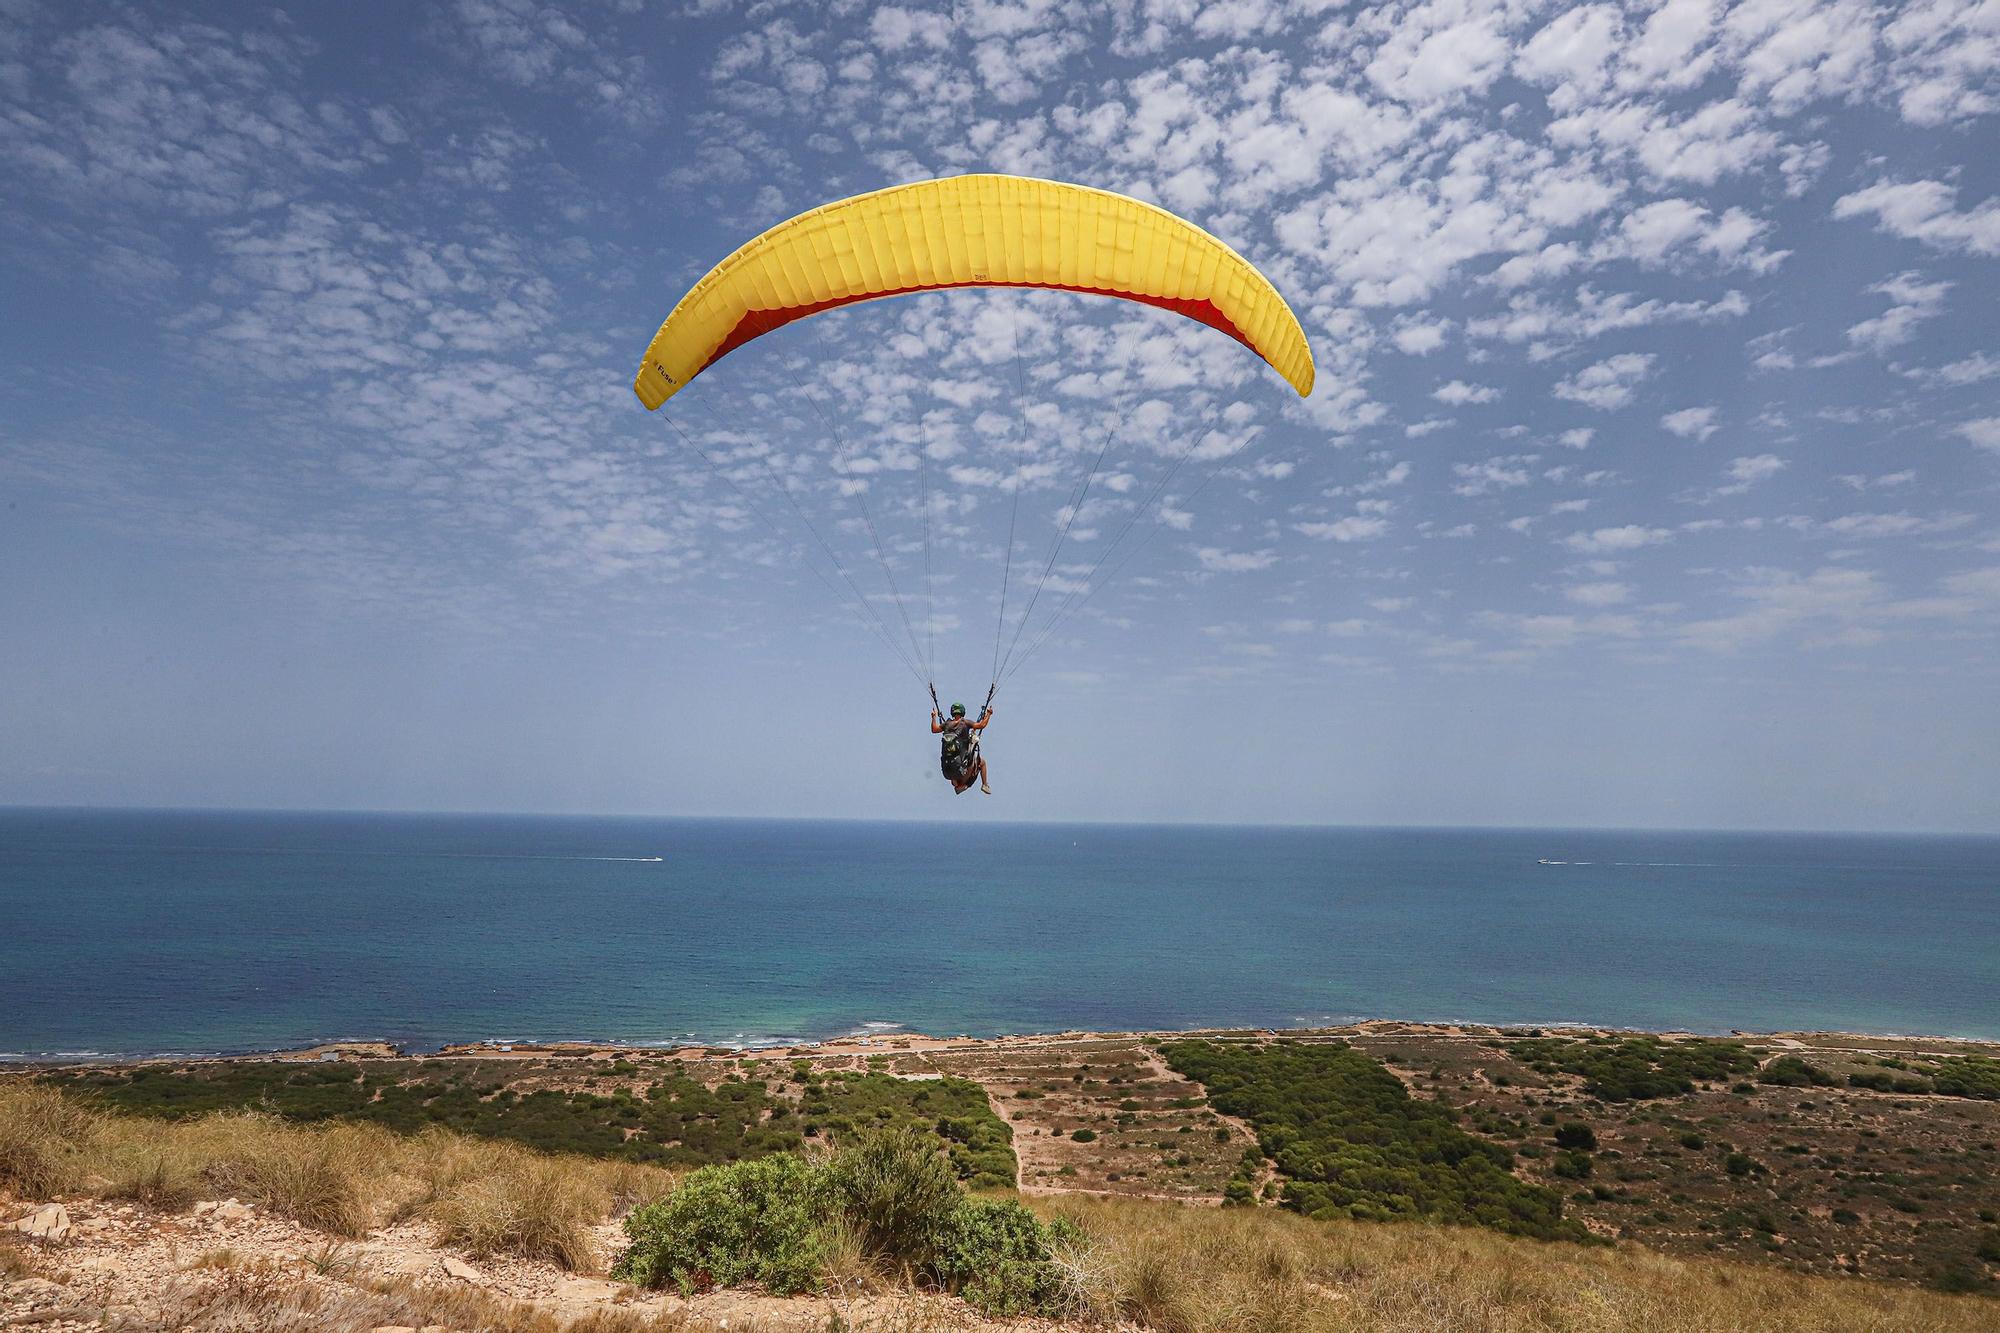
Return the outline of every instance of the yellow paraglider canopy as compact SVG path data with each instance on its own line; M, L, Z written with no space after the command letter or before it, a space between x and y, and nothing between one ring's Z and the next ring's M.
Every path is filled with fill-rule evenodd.
M1174 310L1229 334L1263 358L1303 396L1310 394L1315 377L1311 351L1296 317L1265 276L1219 239L1163 209L1123 195L1073 184L999 174L975 174L897 186L824 205L766 230L718 264L678 303L650 344L633 386L648 409L656 409L715 361L746 342L794 320L842 305L915 292L970 286L1036 287L1108 295Z

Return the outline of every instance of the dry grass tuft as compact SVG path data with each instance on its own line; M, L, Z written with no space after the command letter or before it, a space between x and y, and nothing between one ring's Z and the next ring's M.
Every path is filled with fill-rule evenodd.
M104 1179L111 1183L102 1190L105 1197L131 1199L160 1209L179 1210L202 1198L206 1188L202 1160L178 1141L147 1140L134 1134L113 1133L109 1134L99 1165Z
M1645 1328L1650 1333L1708 1333L1718 1329L1829 1333L1851 1330L1973 1330L2000 1327L2000 1302L1855 1280L1818 1278L1717 1260L1687 1261L1628 1246L1612 1249L1520 1240L1484 1231L1423 1226L1316 1222L1271 1210L1198 1210L1124 1200L1078 1198L1058 1205L1095 1238L1091 1307L1099 1319L1119 1318L1162 1333L1342 1333L1353 1330L1418 1333L1443 1328L1519 1333L1540 1330L1589 1333Z
M404 1144L391 1132L375 1127L338 1124L304 1129L259 1113L220 1113L178 1125L116 1120L117 1132L156 1139L168 1155L186 1155L197 1163L205 1190L265 1206L308 1226L349 1237L362 1235L375 1224L389 1186L390 1170Z
M423 1209L445 1243L460 1244L478 1255L500 1251L551 1261L569 1270L586 1271L599 1266L591 1228L610 1214L613 1202L602 1180L570 1163L494 1143L481 1169L453 1181Z
M679 1176L675 1173L654 1166L623 1162L602 1164L601 1169L604 1186L610 1195L613 1216L621 1218L634 1209L660 1201L670 1193Z
M22 1083L0 1084L0 1185L27 1199L43 1199L74 1190L85 1179L94 1149L98 1118L78 1102L53 1089Z

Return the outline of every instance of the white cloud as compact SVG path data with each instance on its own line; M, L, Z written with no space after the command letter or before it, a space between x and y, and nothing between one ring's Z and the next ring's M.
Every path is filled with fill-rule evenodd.
M1721 653L1734 652L1788 633L1804 633L1806 646L1865 647L1882 641L1891 629L1924 620L1955 620L1991 612L2000 601L2000 575L1991 570L1966 571L1941 581L1945 595L1896 599L1877 571L1830 566L1802 575L1779 569L1753 568L1737 578L1733 594L1751 605L1745 612L1691 622L1680 627L1679 638L1693 646Z
M1583 605L1599 607L1621 604L1629 600L1632 590L1629 584L1613 581L1599 581L1573 585L1565 590L1565 598Z
M1869 291L1889 295L1893 303L1883 314L1852 325L1845 334L1849 342L1879 354L1911 341L1921 323L1941 313L1945 296L1953 284L1947 281L1924 283L1917 274L1907 272L1871 287Z
M1914 378L1949 387L1962 387L2000 376L2000 358L1980 351L1967 357L1935 368L1912 368L1902 372Z
M1441 319L1432 321L1413 320L1401 322L1392 336L1392 340L1398 349L1408 355L1424 355L1441 347L1451 326L1451 321Z
M1305 522L1292 524L1295 531L1318 540L1328 540L1344 543L1368 540L1381 536L1389 530L1388 520L1375 516L1354 515L1329 522Z
M1957 529L1973 521L1973 516L1968 514L1946 514L1929 519L1903 512L1891 513L1853 513L1825 522L1821 527L1839 536L1871 539L1935 533Z
M1965 212L1956 211L1957 188L1937 181L1924 180L1912 182L1882 182L1837 199L1832 215L1838 219L1872 215L1881 230L1949 252L2000 255L2000 200L1990 199Z
M1500 390L1491 386L1469 384L1460 380L1453 380L1432 391L1432 398L1450 406L1461 406L1468 403L1489 403L1500 397Z
M1670 541L1673 533L1666 529L1633 524L1575 533L1564 539L1564 545L1576 551L1593 554L1637 549Z
M1732 481L1752 483L1774 476L1787 466L1785 460L1769 454L1754 456L1738 457L1729 464L1726 473Z
M869 22L869 38L884 52L899 53L915 44L935 50L944 50L951 41L951 21L948 16L897 6L886 6L875 11Z
M1753 456L1744 456L1733 459L1724 471L1729 483L1709 491L1708 500L1747 493L1755 484L1776 475L1787 467L1786 461L1776 455L1765 454Z
M1719 429L1714 423L1715 408L1703 406L1684 409L1664 415L1661 419L1661 425L1676 436L1705 441Z
M1953 428L1955 433L1980 448L2000 453L2000 415L1966 421Z
M1770 230L1770 225L1739 208L1730 208L1719 216L1685 198L1662 199L1636 208L1624 218L1617 236L1606 238L1601 247L1601 258L1627 257L1647 266L1662 266L1678 259L1690 250L1706 254L1727 265L1739 265L1759 274L1771 272L1790 254L1786 251L1767 251L1756 243Z
M1633 399L1635 386L1649 374L1656 358L1653 354L1621 353L1586 368L1559 382L1552 391L1556 397L1579 402L1599 410L1612 410L1625 406Z
M1212 572L1229 573L1243 573L1265 569L1276 563L1277 557L1271 551L1240 552L1214 547L1202 547L1194 549L1194 554L1203 568Z
M1503 73L1511 49L1501 30L1503 16L1497 12L1468 15L1459 5L1448 3L1422 4L1402 14L1390 39L1380 47L1365 69L1369 79L1386 94L1402 101L1423 106L1483 90Z
M1512 489L1528 485L1530 478L1528 469L1538 458L1534 455L1496 456L1475 464L1458 463L1453 465L1453 474L1459 479L1452 487L1453 493L1465 497L1474 497L1496 490Z

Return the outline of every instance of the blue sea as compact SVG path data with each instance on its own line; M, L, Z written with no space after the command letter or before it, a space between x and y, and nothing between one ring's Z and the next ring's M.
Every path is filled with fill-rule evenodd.
M449 1041L564 1039L761 1044L899 1027L938 1034L1322 1024L1368 1017L1697 1030L1833 1029L2000 1038L2000 840L1945 837L1505 830L996 825L490 816L14 810L0 810L0 1052L11 1058L263 1050L327 1039L383 1039L423 1050Z

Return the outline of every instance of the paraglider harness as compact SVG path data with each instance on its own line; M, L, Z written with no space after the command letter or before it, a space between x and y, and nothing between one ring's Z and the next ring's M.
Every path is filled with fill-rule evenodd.
M955 786L965 783L977 767L980 749L979 733L969 725L953 727L951 723L954 719L946 718L941 735L941 771ZM986 701L982 706L980 716L984 717L990 709L990 704L998 682L990 689ZM934 686L931 690L934 706L941 713Z

